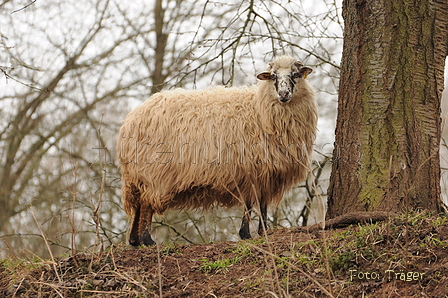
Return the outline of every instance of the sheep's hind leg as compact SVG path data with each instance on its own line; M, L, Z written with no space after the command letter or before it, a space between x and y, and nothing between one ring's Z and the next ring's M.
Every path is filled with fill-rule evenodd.
M138 246L140 242L139 243L138 227L140 219L140 205L138 205L135 211L130 233L129 244L133 246Z
M246 208L245 212L243 216L241 227L239 231L239 236L240 234L241 239L249 239L251 238L249 224L251 217L251 212L252 208L251 204L246 202Z
M138 233L139 235L139 245L143 245L150 246L155 244L155 243L151 237L150 233L151 231L152 217L154 212L150 205L149 205L144 204L141 208L142 208L140 216Z
M264 234L264 231L267 230L267 203L264 201L266 200L261 200L260 207L260 217L258 230L258 234L261 236L265 235Z

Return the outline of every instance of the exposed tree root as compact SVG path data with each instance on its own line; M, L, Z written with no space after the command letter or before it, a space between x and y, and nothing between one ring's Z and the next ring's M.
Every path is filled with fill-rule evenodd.
M397 214L392 212L378 211L371 212L355 212L346 214L327 220L323 222L317 223L310 226L302 227L297 228L297 231L301 231L305 232L314 233L324 229L332 229L346 227L350 225L361 223L373 223L386 220L396 215Z

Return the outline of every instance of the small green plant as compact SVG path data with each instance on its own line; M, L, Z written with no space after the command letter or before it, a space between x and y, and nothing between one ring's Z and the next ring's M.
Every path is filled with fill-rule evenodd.
M168 242L170 243L165 244L163 248L161 250L161 254L166 255L172 254L173 253L181 255L182 254L182 250L173 243L172 242Z
M230 251L242 257L251 256L252 256L252 251L249 245L248 245L244 242L239 242L236 246L230 249Z
M10 259L6 259L0 260L0 267L1 267L5 269L11 273L20 269L21 268L28 270L36 269L42 266L42 262L41 264L39 259L34 259L30 261L22 259L14 259L8 258Z
M262 244L266 243L265 239L263 238L254 238L256 239L251 239L246 241L254 245Z
M265 282L266 281L262 278L258 278L260 277L253 279L247 282L245 286L242 288L242 292L254 291L254 289L260 289Z
M204 273L217 273L221 271L224 272L228 272L230 266L234 264L240 260L242 258L239 256L231 259L225 259L217 260L213 262L209 261L206 259L200 259L199 261L203 262L199 269Z
M356 256L354 252L350 250L348 250L344 252L340 252L339 254L335 255L329 259L329 264L333 272L337 272L341 270L347 270L348 268L352 268L355 263L354 261Z
M447 218L445 217L438 217L434 220L432 220L432 223L434 227L438 227L445 224L447 220Z
M287 257L281 257L275 260L275 261L277 265L278 268L286 268L287 264L287 263L289 260L289 258Z
M336 231L331 235L329 239L330 241L333 240L338 241L343 240L350 236L351 236L352 232L351 231L347 229L347 230ZM313 240L308 240L311 241Z
M431 236L429 239L429 243L433 246L438 246L443 247L447 245L447 243L446 242L439 239Z
M298 253L296 253L295 256L297 260L297 262L304 265L308 264L313 265L317 263L317 261L311 257L311 256Z

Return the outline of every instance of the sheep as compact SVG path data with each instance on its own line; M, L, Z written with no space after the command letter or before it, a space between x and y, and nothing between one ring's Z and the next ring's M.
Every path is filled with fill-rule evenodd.
M249 87L213 87L203 90L189 90L177 89L154 94L140 106L127 115L120 130L117 145L117 153L122 173L122 197L124 209L133 219L130 231L129 243L135 246L156 244L151 237L151 222L154 214L162 215L168 209L208 209L216 205L227 207L245 205L245 211L238 235L243 239L251 238L249 227L252 208L259 208L260 214L258 235L266 229L267 207L278 205L284 194L306 178L317 129L317 107L314 90L305 78L313 71L291 56L280 56L270 63L266 70L257 75L259 83Z

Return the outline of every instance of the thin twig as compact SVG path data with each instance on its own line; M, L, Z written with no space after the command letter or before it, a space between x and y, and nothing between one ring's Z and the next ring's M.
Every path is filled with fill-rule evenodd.
M76 244L76 238L75 217L75 207L77 199L77 178L78 162L75 162L74 168L73 171L73 179L74 177L73 187L71 191L72 195L72 212L70 221L71 225L71 250L73 259L76 266L78 265L75 257L76 253L75 242Z
M64 295L58 291L58 288L65 288L63 287L49 283L38 281L36 282L32 282L30 283L44 285L49 286L54 289L54 290L60 297L64 298Z
M16 289L12 297L14 298L19 290L22 284L25 279L26 278L22 278L22 279Z
M6 240L3 240L4 243L10 251L12 255L15 258L13 259L19 260L18 256L17 255L9 244Z
M60 277L57 269L55 260L53 254L51 250L48 242L45 235L38 222L34 212L32 206L30 206L30 210L37 226L45 243L46 246L51 258L53 267L56 275L60 283L62 281L61 277Z
M149 290L144 286L144 285L132 278L128 276L124 273L125 274L122 274L116 270L114 271L110 271L111 274L117 275L122 278L126 280L126 281L135 285L139 287L145 291ZM107 272L106 270L105 274Z
M161 298L163 297L162 288L162 268L160 254L160 244L158 243L156 243L157 247L157 251L158 269L158 273L159 291L159 297Z
M104 248L103 240L100 235L100 228L102 228L101 223L101 209L103 197L106 181L106 167L105 163L102 163L101 158L101 149L98 153L98 157L102 170L102 176L99 195L98 200L96 207L93 211L93 219L95 223L96 238L96 242L100 247L100 252L102 252ZM99 143L99 146L102 146L101 141L101 132L104 114L102 114L98 129L97 130L97 135Z
M34 4L37 0L34 0L32 1L28 4L19 9L15 10L12 12L10 13L13 14L15 13L26 9L30 6Z
M123 292L121 291L107 291L91 290L87 290L81 289L83 290L79 290L79 292L89 293L104 294L123 294Z

